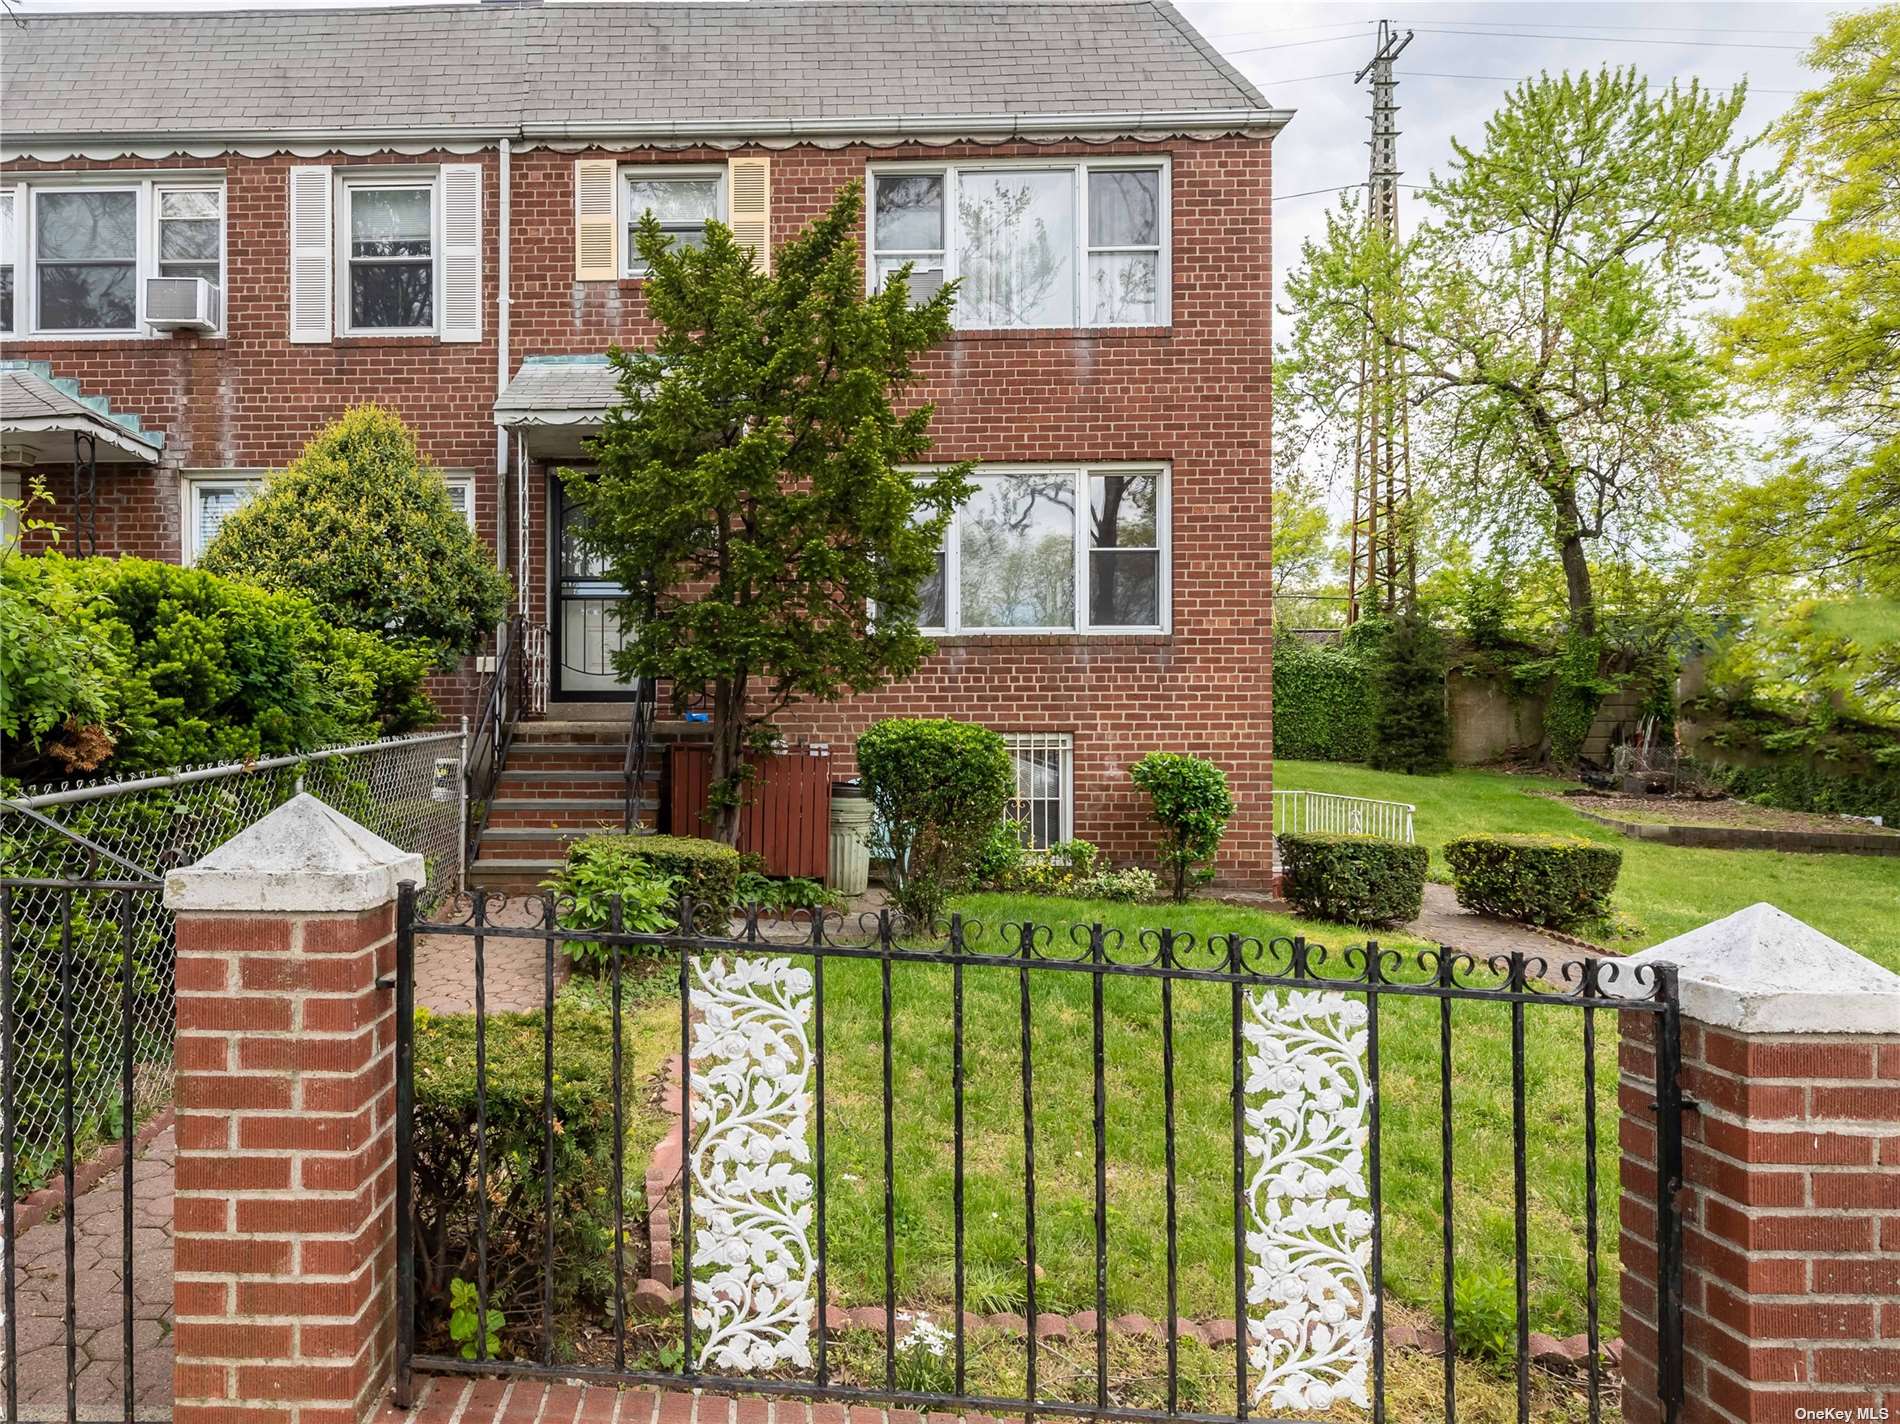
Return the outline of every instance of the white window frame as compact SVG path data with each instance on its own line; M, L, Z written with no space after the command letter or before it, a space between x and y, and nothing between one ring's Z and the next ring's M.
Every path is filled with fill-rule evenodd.
M1056 752L1058 756L1059 785L1057 812L1057 833L1050 845L1074 839L1074 741L1072 732L1051 733L1002 732L1001 736L1011 759L1014 785L1006 814L1028 828L1030 820L1018 812L1029 803L1021 767L1015 760L1019 752ZM1033 837L1026 844L1034 845Z
M27 295L19 262L19 233L25 222L24 214L25 190L4 184L0 189L0 199L10 206L12 211L11 225L15 239L9 244L0 236L0 267L4 267L13 277L13 311L9 320L0 326L0 334L12 335L20 322Z
M463 495L463 505L460 511L472 532L477 530L475 499L475 476L465 474L444 474L444 482L451 492L461 491Z
M254 496L262 487L266 478L262 471L228 470L195 472L180 477L181 508L181 563L186 566L194 566L205 550L198 545L199 517L200 507L205 494L215 489L247 488L247 498Z
M21 510L0 503L0 552L9 552L16 548L21 536ZM0 468L0 501L20 501L23 497L25 482L21 471L8 467Z
M879 175L942 174L944 179L944 283L958 279L956 212L958 173L1071 171L1075 201L1076 241L1072 257L1075 324L1062 330L1142 330L1171 326L1172 259L1171 158L1166 154L1145 155L1135 154L1067 159L1037 159L1032 157L962 161L910 160L868 163L864 240L867 294L876 291L879 252L875 244L875 184ZM1119 248L1092 249L1088 240L1088 173L1114 169L1155 169L1159 171L1159 235L1156 310L1153 320L1139 323L1095 323L1088 320L1088 261L1091 251L1118 252L1138 250ZM952 315L958 331L1008 331L1042 329L968 326Z
M961 576L961 525L966 507L958 506L945 532L944 627L921 627L918 631L933 637L1003 637L1033 635L1107 637L1171 632L1172 471L1168 462L1102 462L1066 464L982 464L971 470L971 479L1017 475L1066 475L1072 480L1075 494L1073 624L1068 626L1004 627L967 626L962 623ZM1153 475L1159 482L1156 514L1158 550L1157 623L1147 625L1093 625L1089 615L1089 477L1099 475Z
M439 337L443 319L442 265L443 253L441 176L439 168L413 167L395 170L369 170L341 169L336 174L334 255L336 304L335 331L343 337ZM430 197L430 237L431 323L422 327L359 327L352 325L351 276L354 259L351 250L351 203L354 193L375 190L427 190ZM417 258L364 258L364 262L404 261L422 265Z
M640 279L648 275L649 269L640 259L631 239L631 228L634 221L629 190L630 184L639 180L662 179L695 180L715 179L717 183L714 218L723 223L730 218L728 164L689 164L623 165L617 169L615 187L617 249L620 253L620 270L623 278Z
M162 255L163 196L168 193L191 192L215 192L218 197L219 248L217 285L221 294L227 289L228 270L226 209L229 197L223 184L205 181L155 182L150 206L151 225L152 275L162 276L164 263ZM222 308L220 314L220 330L223 322Z
M14 246L2 260L13 267L15 298L14 325L4 333L15 338L69 342L168 339L172 333L152 328L145 320L145 284L149 278L161 275L158 256L158 191L163 190L216 190L220 195L220 289L228 289L229 188L223 172L167 170L155 171L38 174L6 184L15 201ZM135 322L128 328L44 328L39 321L39 290L36 253L37 195L48 192L73 190L136 191L138 204L135 270ZM220 326L210 335L220 337L226 334L228 302L220 302Z

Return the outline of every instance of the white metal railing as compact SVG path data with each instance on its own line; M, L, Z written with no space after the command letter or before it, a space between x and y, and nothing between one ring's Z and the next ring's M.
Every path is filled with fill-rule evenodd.
M1285 834L1310 833L1364 835L1408 844L1414 841L1414 804L1302 790L1276 790L1272 793L1276 870L1279 866L1278 838Z

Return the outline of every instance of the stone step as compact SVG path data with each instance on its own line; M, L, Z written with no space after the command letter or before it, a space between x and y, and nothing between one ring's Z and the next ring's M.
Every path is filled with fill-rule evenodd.
M488 830L506 827L619 829L624 815L624 802L616 798L571 798L567 800L534 797L499 799L489 807ZM657 811L657 802L650 798L636 802L636 811Z
M511 772L505 771L497 784L494 802L498 805L505 801L550 800L572 801L610 798L619 804L624 783L619 771L531 770ZM649 786L657 784L657 775L650 774L641 778L642 783Z
M518 741L509 748L503 769L503 775L518 771L562 771L575 770L606 771L619 775L624 768L625 748L592 744L523 742Z

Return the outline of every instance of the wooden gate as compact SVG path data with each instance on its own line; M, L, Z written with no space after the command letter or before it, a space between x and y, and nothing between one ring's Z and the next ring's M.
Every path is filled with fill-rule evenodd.
M741 813L738 849L764 857L766 874L824 879L828 871L831 761L829 747L821 744L764 755L747 755L755 774L747 787L747 803ZM671 789L667 829L674 835L706 836L710 828L707 816L711 770L711 746L703 743L675 743L670 750L669 784Z

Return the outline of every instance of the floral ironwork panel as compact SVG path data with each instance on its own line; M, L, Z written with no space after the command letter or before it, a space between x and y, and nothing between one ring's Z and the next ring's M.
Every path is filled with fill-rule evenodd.
M698 1368L735 1372L811 1365L814 1257L811 1230L815 1203L807 1134L810 1112L811 1049L807 1030L814 1010L812 973L786 958L698 956L690 996L695 1021L690 1051L692 1297Z
M1325 1411L1338 1401L1370 1408L1368 1381L1376 1294L1371 1272L1373 1217L1369 1209L1365 1157L1370 1092L1365 1068L1367 1011L1363 1002L1329 990L1249 993L1245 1039L1246 1146L1249 1162L1246 1203L1248 1333L1253 1399L1276 1409Z

